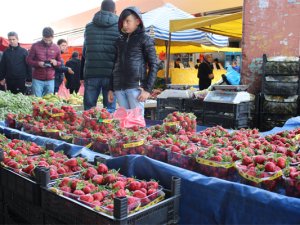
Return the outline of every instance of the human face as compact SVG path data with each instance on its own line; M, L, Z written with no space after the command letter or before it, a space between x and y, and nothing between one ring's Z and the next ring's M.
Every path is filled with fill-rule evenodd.
M59 45L59 46L62 53L65 53L67 49L68 46L66 42L64 42Z
M207 55L206 58L206 60L210 63L214 62L213 61L213 59L211 55Z
M18 45L18 38L15 36L9 36L8 39L10 46L15 47L19 46Z
M140 20L133 15L129 15L123 22L123 29L122 27L123 32L128 33L126 34L130 34L134 32L140 24Z
M43 37L43 39L42 39L47 45L51 45L53 42L53 37Z

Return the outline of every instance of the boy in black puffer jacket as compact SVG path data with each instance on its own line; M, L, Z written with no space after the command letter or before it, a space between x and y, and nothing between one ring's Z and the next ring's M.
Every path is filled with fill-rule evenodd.
M158 66L154 40L150 36L145 33L145 29L142 20L141 12L135 7L129 7L122 12L119 19L119 28L122 34L116 41L116 51L117 51L115 63L110 83L109 100L111 103L115 96L119 105L127 109L131 109L139 107L144 113L144 103L150 95L156 79L158 68Z

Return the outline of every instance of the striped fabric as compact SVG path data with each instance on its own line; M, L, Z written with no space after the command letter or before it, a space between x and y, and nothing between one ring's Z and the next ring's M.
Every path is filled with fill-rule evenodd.
M194 18L195 17L177 8L171 4L168 3L163 6L143 14L143 22L147 32L152 33L154 32L154 37L158 39L168 40L169 36L169 20L180 19ZM228 46L228 37L223 36L209 33L192 29L190 30L176 32L172 33L171 40L173 41L194 42L207 45L226 46Z

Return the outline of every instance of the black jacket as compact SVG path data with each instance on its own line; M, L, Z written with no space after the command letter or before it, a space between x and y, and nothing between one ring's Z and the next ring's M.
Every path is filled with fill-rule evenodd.
M29 82L31 82L32 76L32 71L31 67L27 64L26 59L28 55L28 51L25 49L19 46L15 47L10 46L4 51L0 64L0 80L6 79L9 80L19 79L23 79Z
M198 69L199 87L200 90L203 90L208 88L211 84L211 80L208 75L213 73L213 70L210 64L210 63L205 60L199 65Z
M75 89L80 87L80 60L81 59L73 58L66 62L66 66L71 68L74 72L74 74L70 74L66 73L65 75L67 80L67 86L65 86L69 89Z
M111 82L110 87L111 90L122 90L141 87L146 91L151 92L153 88L156 79L158 68L155 46L154 40L150 36L146 34L143 23L142 22L139 28L129 36L124 33L117 39L116 44L117 54ZM141 15L137 8L133 7L126 8L131 10L142 20ZM119 25L122 26L122 21L119 21ZM123 27L119 27L120 31ZM121 13L120 18L123 17Z
M101 10L95 14L92 22L86 25L83 51L82 64L81 76L83 79L92 78L111 78L113 68L116 50L114 46L115 41L120 35L118 28L118 16L110 12Z

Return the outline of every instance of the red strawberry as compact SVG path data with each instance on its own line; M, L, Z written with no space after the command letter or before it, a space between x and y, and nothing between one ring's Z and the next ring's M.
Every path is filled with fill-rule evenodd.
M267 162L265 165L265 171L268 172L275 172L276 170L276 165L272 162Z
M98 174L94 176L92 180L95 184L101 185L103 182L103 176L99 174Z
M128 188L129 188L130 191L140 190L141 188L141 183L138 181L134 181L130 183Z
M69 186L71 182L71 178L68 177L64 177L59 185L59 187L68 186Z
M62 167L61 167L57 169L57 173L60 174L65 174L66 172L64 168Z
M126 195L126 191L124 189L120 189L115 193L116 197L125 197Z
M108 171L108 167L104 164L102 163L98 165L97 170L99 174L106 174Z
M81 201L89 202L93 202L94 200L93 196L91 194L87 194L85 195L81 195L80 198Z
M243 166L244 165L248 165L252 163L252 159L248 156L245 156L242 161Z
M59 189L64 192L71 193L71 191L72 191L70 187L66 186L63 186Z
M277 166L281 168L281 169L285 168L286 164L286 159L282 157L278 157L280 158L277 158Z
M158 189L159 185L158 186L158 182L154 181L150 181L146 183L148 184L147 185L148 189Z
M104 180L106 184L110 184L115 182L116 180L116 175L114 174L107 174L104 176Z
M100 192L96 192L98 193L94 193L93 196L94 200L97 200L101 202L103 199L104 198L102 193Z
M70 167L73 167L78 165L77 159L76 158L72 158L68 160L67 160L64 164Z
M258 155L253 157L255 163L262 164L266 161L266 159L264 155Z
M85 195L85 193L81 190L76 190L72 193L75 195L80 195L78 196Z
M98 174L97 170L93 167L89 167L85 173L85 179L88 179L86 180L91 179L94 177L94 176Z
M92 192L91 188L89 186L85 186L82 190L85 194L88 194Z
M146 197L146 193L143 192L139 190L135 190L133 193L133 196L139 198L145 198Z
M126 183L121 181L117 181L117 182L113 184L113 188L116 189L125 189Z

